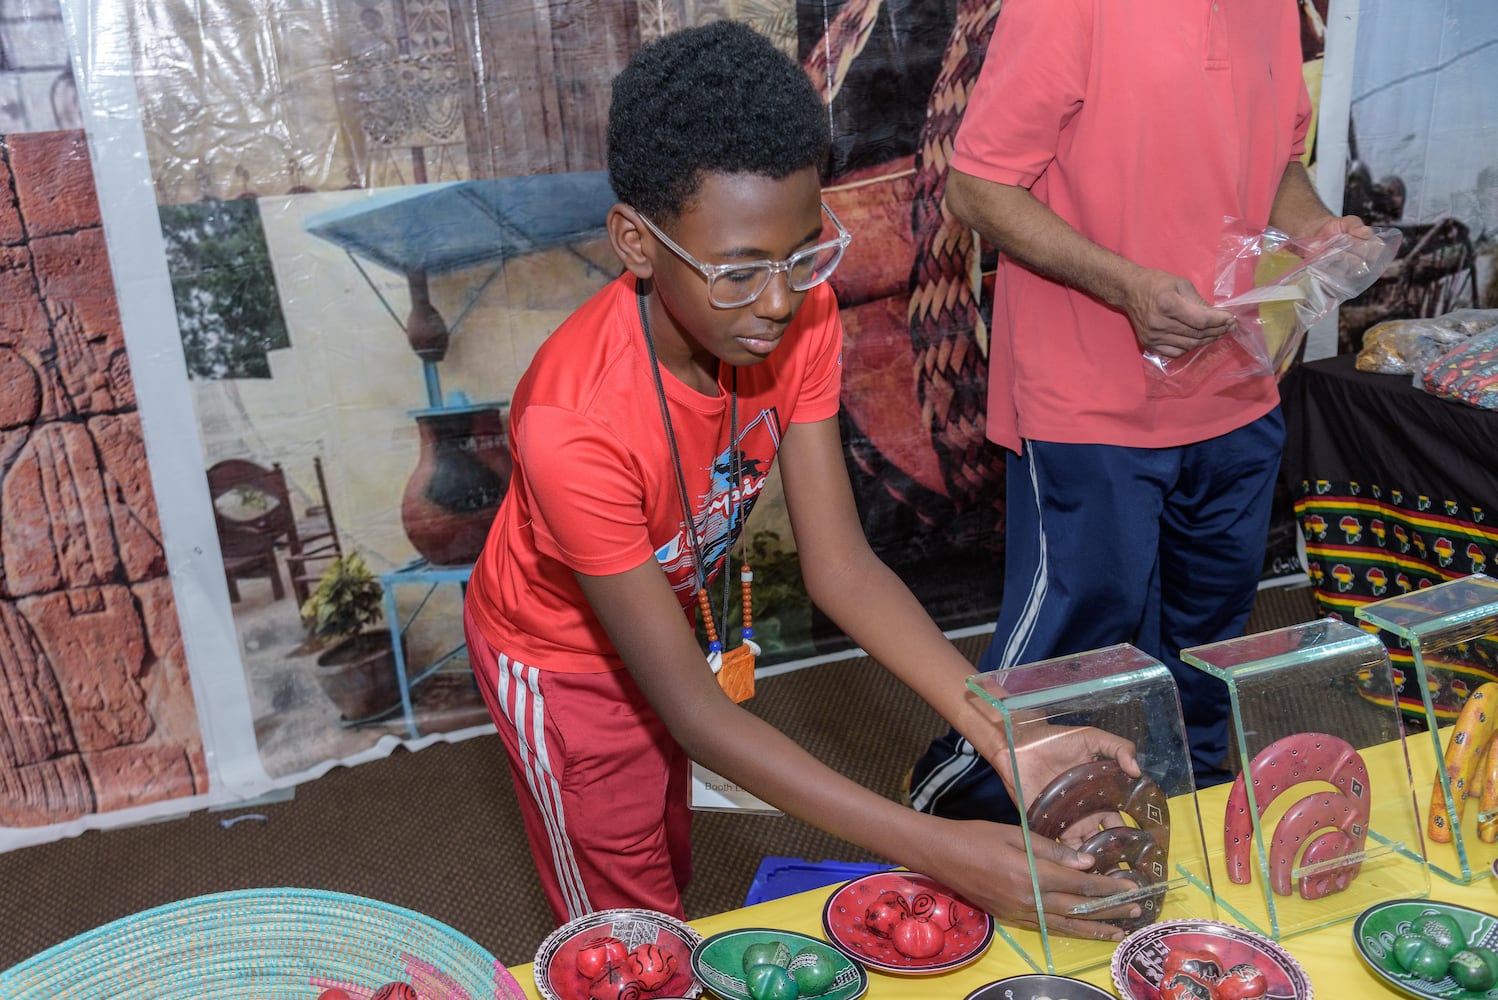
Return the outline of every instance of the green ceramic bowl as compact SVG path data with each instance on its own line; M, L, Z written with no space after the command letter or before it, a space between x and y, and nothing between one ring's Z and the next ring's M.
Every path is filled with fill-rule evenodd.
M1394 987L1416 997L1445 1000L1481 1000L1498 997L1498 987L1482 992L1465 990L1449 976L1435 981L1422 979L1403 970L1393 957L1394 942L1399 935L1407 933L1414 919L1425 914L1443 914L1455 920L1468 943L1498 950L1498 916L1461 906L1420 899L1403 899L1377 904L1364 911L1355 920L1352 931L1354 944L1358 952L1376 974Z
M691 967L696 979L714 995L725 1000L752 1000L745 984L742 963L744 952L752 944L782 942L793 956L803 948L814 945L829 955L836 969L831 988L824 992L802 1000L854 1000L864 994L868 987L868 976L865 969L825 941L795 932L765 928L748 928L724 932L708 937L695 946L691 954Z

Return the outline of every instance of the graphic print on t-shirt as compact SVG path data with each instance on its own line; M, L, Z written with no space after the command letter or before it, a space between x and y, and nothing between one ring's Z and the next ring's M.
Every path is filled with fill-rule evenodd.
M733 485L734 457L730 448L725 447L713 460L708 491L691 497L699 549L708 569L709 580L715 575L725 556L741 531L765 483L777 452L781 434L777 412L771 408L763 410L740 431L737 444L742 482ZM686 526L682 523L671 541L657 549L656 556L678 596L691 597L697 589L692 548L686 537ZM705 468L688 472L688 485L700 481Z

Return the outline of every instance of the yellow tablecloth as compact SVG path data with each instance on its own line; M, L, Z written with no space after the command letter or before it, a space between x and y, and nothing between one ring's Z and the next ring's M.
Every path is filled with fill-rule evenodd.
M1350 921L1291 937L1280 944L1306 968L1318 997L1328 1000L1338 997L1364 998L1405 996L1374 975L1353 949ZM933 1000L949 998L959 1000L980 986L1002 978L1033 971L1005 941L997 938L982 959L962 969L934 977L904 977L871 972L867 1000ZM719 914L690 922L704 936L741 927L765 927L798 931L824 940L820 918L823 903L832 891L830 887ZM1439 880L1433 881L1431 898L1498 913L1498 884L1491 877L1464 888ZM539 998L530 964L511 969L529 998ZM1107 967L1075 974L1079 978L1113 991Z
M1404 996L1373 974L1352 945L1352 918L1330 926L1289 936L1279 943L1307 970L1318 997L1328 1000L1337 997L1371 998ZM870 972L869 1000L960 1000L982 985L1035 970L998 934L983 958L964 968L937 976L913 977ZM835 887L827 887L690 921L704 937L736 928L759 927L790 930L825 939L821 924L822 908ZM1469 886L1456 885L1432 873L1429 898L1498 914L1498 880L1484 876ZM1434 749L1428 734L1420 733L1409 735L1408 750L1420 813L1423 819L1434 772ZM1363 753L1373 776L1404 770L1398 743ZM1226 785L1199 793L1204 824L1210 837L1214 824L1219 832ZM1109 969L1105 966L1072 974L1113 992ZM529 996L539 1000L530 964L510 970ZM1488 860L1495 852L1494 845L1473 845Z

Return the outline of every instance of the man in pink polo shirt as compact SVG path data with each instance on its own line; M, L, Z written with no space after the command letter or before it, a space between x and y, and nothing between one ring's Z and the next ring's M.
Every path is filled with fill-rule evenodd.
M1198 784L1225 780L1228 730L1225 688L1179 661L1180 649L1241 634L1259 579L1284 432L1274 378L1210 378L1188 397L1153 398L1147 391L1142 351L1177 358L1229 332L1232 317L1202 298L1213 287L1215 249L1229 217L1303 236L1369 232L1357 217L1335 217L1319 200L1300 161L1311 109L1304 83L1295 0L1006 0L955 143L945 205L1001 251L990 350L988 437L1008 449L1005 587L995 635L980 665L986 671L1129 641L1162 660L1178 680ZM946 816L1013 817L1013 808L991 768L955 732L937 740L916 765L911 790L915 807Z

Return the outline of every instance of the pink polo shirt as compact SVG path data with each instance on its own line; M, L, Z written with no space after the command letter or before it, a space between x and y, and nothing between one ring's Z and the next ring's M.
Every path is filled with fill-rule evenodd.
M1297 8L1292 0L1005 0L954 146L953 168L983 179L1024 187L1084 235L1134 262L1185 276L1211 302L1216 250L1226 216L1265 226L1285 166L1302 153L1311 109L1303 79ZM990 354L988 437L1017 451L1020 439L1165 447L1205 440L1249 423L1273 408L1279 398L1273 378L1210 380L1189 397L1148 399L1140 346L1124 314L1000 257Z

